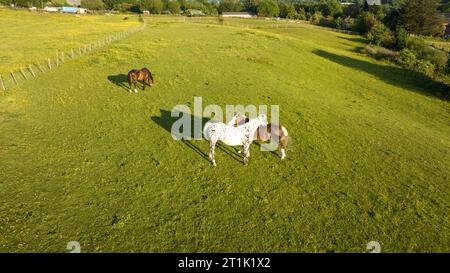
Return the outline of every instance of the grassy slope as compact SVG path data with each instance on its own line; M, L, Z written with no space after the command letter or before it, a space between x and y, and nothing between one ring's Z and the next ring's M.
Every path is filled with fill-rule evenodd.
M134 26L138 25L137 20L132 20L124 21L122 16L78 16L65 14L43 13L36 13L25 11L18 11L2 8L0 8L0 36L3 40L0 44L0 73L5 74L12 70L15 70L33 63L46 61L49 58L55 58L58 51L68 51L73 48L77 48L85 45L89 43L95 42L109 34Z
M376 240L382 244L382 251L449 251L449 155L450 135L448 102L423 94L430 91L430 84L400 69L376 62L354 52L361 44L351 36L307 28L283 30L245 30L237 28L182 23L149 25L146 30L114 44L95 55L81 57L24 85L0 98L0 185L0 249L7 251L64 251L68 241L79 240L83 251L349 251L364 252L368 241ZM193 96L202 96L205 104L280 104L282 119L294 141L283 163L273 154L261 152L253 144L250 165L245 167L232 149L217 151L218 168L213 168L203 155L209 149L206 141L175 142L167 131L172 122L168 112L177 104L193 104ZM115 83L131 68L149 66L156 73L157 86L133 96Z

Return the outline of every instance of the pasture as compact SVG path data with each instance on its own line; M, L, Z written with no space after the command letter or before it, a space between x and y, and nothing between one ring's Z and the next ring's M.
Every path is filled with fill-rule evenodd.
M288 28L271 28L271 22L255 21L256 29L205 22L184 22L178 18L148 17L145 29L96 51L67 62L63 65L0 95L0 252L66 252L67 241L80 241L82 252L364 252L369 241L380 241L382 252L411 252L450 251L450 197L449 193L450 149L449 102L440 98L446 88L423 76L360 54L366 40L361 37L317 29L307 25ZM207 160L208 144L206 140L174 141L169 130L174 121L169 112L178 104L192 105L194 96L203 97L203 105L216 104L224 108L228 104L279 105L281 123L288 128L292 141L285 160L281 161L276 154L260 151L257 144L252 144L250 163L246 167L236 150L225 146L216 150L217 168ZM88 16L81 18L57 15L43 18L79 37L69 41L51 31L35 33L24 27L11 30L2 26L0 32L11 37L0 44L0 70L26 59L39 58L41 50L51 52L88 37L122 29L138 22L136 18L124 23L119 16ZM127 93L125 75L131 68L150 67L157 84L137 94ZM40 24L40 14L22 16L26 25ZM47 42L23 45L19 41L35 36Z

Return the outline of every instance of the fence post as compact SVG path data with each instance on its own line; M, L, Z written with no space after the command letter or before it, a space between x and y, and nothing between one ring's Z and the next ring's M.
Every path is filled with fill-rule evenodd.
M47 62L49 68L51 71L52 68L50 59L48 59Z
M3 91L7 91L6 90L1 74L0 77L0 84L2 85Z
M43 74L45 72L41 66L40 62L39 64L38 62L37 65L36 65Z
M31 73L33 76L33 77L37 77L36 76L33 70L32 69L31 65L29 65L28 68Z
M17 80L14 75L14 72L12 71L10 71L10 73L16 85L18 84Z
M24 73L23 68L20 68L20 71L24 78L27 79L25 72Z

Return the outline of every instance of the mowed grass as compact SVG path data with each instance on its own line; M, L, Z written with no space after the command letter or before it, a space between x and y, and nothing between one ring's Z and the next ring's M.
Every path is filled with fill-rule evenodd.
M68 241L80 241L82 252L218 252L365 252L369 241L380 241L382 252L409 252L450 251L449 153L450 149L449 103L438 98L441 86L415 74L359 54L357 49L363 45L360 37L309 28L249 30L236 27L190 23L170 23L149 19L146 29L90 55L85 55L22 85L0 96L0 250L10 252L65 252ZM227 104L280 105L281 123L288 127L292 143L283 162L275 154L261 151L256 144L252 144L250 164L245 166L236 150L226 147L216 149L217 168L213 168L207 159L208 145L206 141L174 141L170 133L172 108L179 104L193 105L194 96L202 96L204 105L217 104L224 109ZM156 85L136 95L128 93L122 85L127 70L148 66L155 73Z
M102 16L77 15L53 13L39 13L20 10L20 11L4 8L0 8L0 36L2 41L0 44L0 73L5 75L8 73L38 62L45 63L48 58L52 59L56 58L58 52L68 52L72 49L76 49L90 43L96 42L100 39L108 35L121 31L139 24L134 15L128 20L123 20L124 16L120 15Z

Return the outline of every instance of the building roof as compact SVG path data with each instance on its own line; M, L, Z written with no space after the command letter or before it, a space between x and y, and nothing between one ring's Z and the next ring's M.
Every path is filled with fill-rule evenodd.
M222 15L250 15L254 16L257 14L250 12L222 12Z
M370 5L381 5L381 0L366 0L367 4Z

